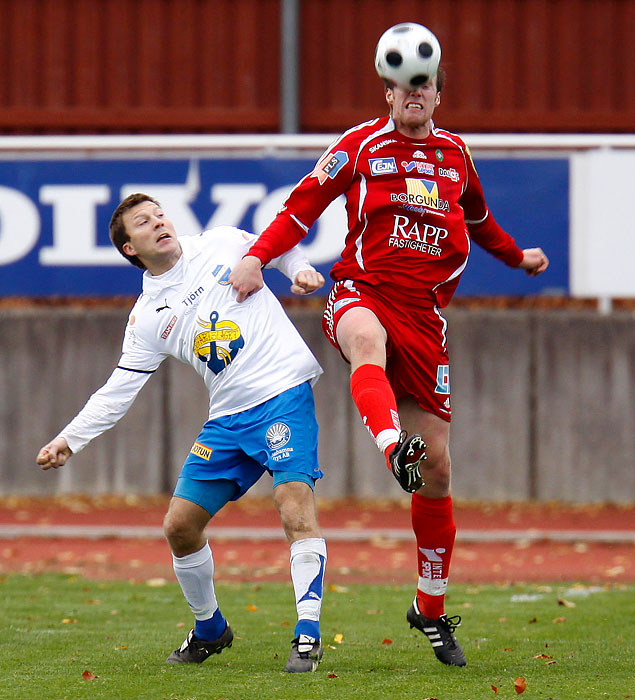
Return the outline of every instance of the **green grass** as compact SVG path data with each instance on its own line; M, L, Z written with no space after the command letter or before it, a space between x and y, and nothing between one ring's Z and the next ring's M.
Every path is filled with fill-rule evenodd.
M326 699L349 700L517 698L513 680L522 675L528 686L522 697L567 700L571 698L635 698L633 622L635 615L635 589L631 586L572 589L567 586L452 586L448 612L464 616L458 635L468 658L467 668L447 668L435 660L429 642L404 622L413 591L410 587L351 586L327 592L322 615L323 642L328 645L317 673L293 675L282 673L295 621L292 587L281 584L219 584L217 594L236 635L234 646L199 666L166 666L165 657L179 645L190 627L191 616L175 582L159 587L121 582L98 582L60 575L34 576L9 575L0 582L0 612L3 620L0 642L0 698L14 700L108 699L165 700L255 700ZM82 678L86 669L97 677L92 681ZM340 644L334 640L337 634L344 635Z

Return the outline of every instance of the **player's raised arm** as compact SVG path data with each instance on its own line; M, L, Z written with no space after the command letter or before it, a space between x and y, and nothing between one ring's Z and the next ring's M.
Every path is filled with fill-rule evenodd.
M63 437L57 437L40 449L35 462L44 470L52 468L57 468L63 466L66 462L73 454L66 441Z

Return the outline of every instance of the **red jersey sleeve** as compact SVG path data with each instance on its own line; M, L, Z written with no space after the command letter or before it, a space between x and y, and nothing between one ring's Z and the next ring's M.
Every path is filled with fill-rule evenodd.
M471 239L495 257L511 267L516 267L522 262L523 252L516 244L513 238L501 228L487 208L481 184L469 151L466 145L467 185L465 191L460 199L460 203L464 210L465 221Z
M344 139L337 142L318 160L312 172L306 175L293 189L282 208L270 225L265 228L258 240L251 248L248 254L256 256L265 264L287 251L304 238L313 224L330 203L347 190L351 183L354 166L354 152L347 148Z

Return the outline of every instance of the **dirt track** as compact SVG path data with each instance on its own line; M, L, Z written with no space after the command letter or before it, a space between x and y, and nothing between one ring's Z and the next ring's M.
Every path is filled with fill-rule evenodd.
M631 543L635 526L635 507L528 505L490 506L458 503L454 512L459 532L451 572L451 581L478 583L497 582L578 581L597 584L635 582L635 546ZM174 580L167 544L159 536L137 539L115 537L92 539L81 538L81 527L100 525L160 527L168 499L59 497L54 499L11 498L0 500L0 526L38 526L42 535L53 525L77 526L77 537L58 538L14 536L0 539L0 573L55 571L78 573L93 578L111 578L141 581L164 578ZM329 561L327 579L332 586L356 582L416 583L415 541L377 535L359 542L360 533L373 529L410 530L409 501L383 503L327 502L320 505L321 526L339 536L328 540ZM243 539L223 539L213 536L216 528L279 528L279 520L268 500L245 499L230 505L215 518L209 532L219 580L288 581L288 547L283 540L250 541ZM620 533L632 537L630 543L592 541L597 531ZM577 537L564 542L550 541L550 536L575 531ZM496 541L496 534L505 532L509 541ZM469 541L461 539L461 532L471 535ZM478 541L480 532L486 541ZM510 531L519 535L509 538Z

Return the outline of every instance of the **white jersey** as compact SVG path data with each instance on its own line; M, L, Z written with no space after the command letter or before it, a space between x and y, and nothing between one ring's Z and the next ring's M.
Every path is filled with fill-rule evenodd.
M258 236L224 225L197 235L178 238L183 252L176 265L162 275L152 276L147 270L143 276L143 291L132 309L126 329L120 361L105 385L91 396L84 408L61 432L74 454L122 418L147 380L166 357L171 356L193 367L204 380L210 395L209 419L244 411L308 380L314 384L322 370L273 293L266 287L239 304L236 300L236 293L228 279L232 268L247 252ZM312 269L305 257L295 248L271 263L293 281L300 270Z

